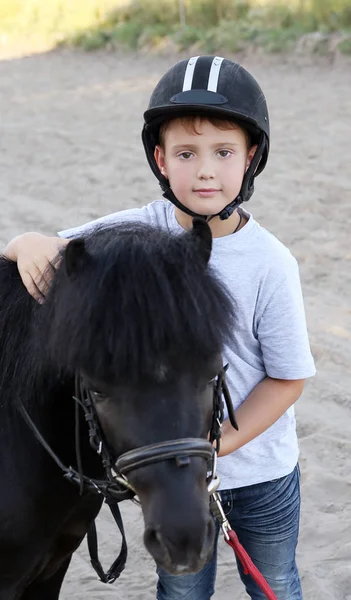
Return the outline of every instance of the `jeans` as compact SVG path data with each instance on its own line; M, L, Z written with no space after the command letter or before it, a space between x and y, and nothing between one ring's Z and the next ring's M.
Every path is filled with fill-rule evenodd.
M302 592L295 557L299 529L300 501L299 469L297 465L293 472L287 476L279 479L241 488L220 491L223 507L231 526L236 532L241 543L276 595L279 600L302 600ZM217 536L214 551L210 560L199 573L179 576L168 575L163 569L158 568L157 600L208 600L213 596L216 574ZM237 563L240 577L251 600L262 600L266 598L250 575L243 575L240 563Z

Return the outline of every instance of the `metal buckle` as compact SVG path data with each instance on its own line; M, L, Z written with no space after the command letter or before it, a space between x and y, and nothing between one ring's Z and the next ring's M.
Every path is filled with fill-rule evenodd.
M210 502L210 509L214 517L219 523L224 534L226 540L230 539L228 532L232 529L227 519L222 506L221 498L218 492L216 491L211 495Z
M220 482L220 480L216 473L217 467L217 453L215 449L213 449L212 460L211 469L210 473L207 478L207 482L208 492L210 496L217 490Z
M219 486L220 480L218 476L215 476L215 477L211 479L207 487L209 495L212 496L217 490Z
M111 468L111 472L114 480L121 485L126 488L133 492L135 495L136 493L136 491L132 485L131 485L126 477L122 475L117 474L115 470Z

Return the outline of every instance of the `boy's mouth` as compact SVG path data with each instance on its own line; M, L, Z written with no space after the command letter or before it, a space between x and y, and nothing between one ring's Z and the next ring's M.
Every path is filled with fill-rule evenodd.
M201 189L196 189L193 191L202 197L205 197L213 195L216 193L221 191L220 189L210 188L199 188Z

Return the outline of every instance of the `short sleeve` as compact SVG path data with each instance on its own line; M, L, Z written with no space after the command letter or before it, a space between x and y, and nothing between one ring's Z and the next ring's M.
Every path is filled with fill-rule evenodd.
M62 238L71 239L88 235L93 232L95 228L111 227L125 221L136 221L141 220L142 213L141 209L134 209L130 210L120 211L119 212L108 215L89 222L77 227L75 227L58 232L58 236Z
M164 200L156 200L142 207L127 209L110 214L89 222L81 226L75 227L57 232L61 238L71 239L91 234L97 228L112 227L121 223L132 222L145 223L156 226L167 228L167 212L166 207L168 206Z
M303 298L297 262L294 258L289 266L289 272L285 278L275 289L268 299L257 324L257 335L261 348L263 360L266 372L269 377L288 380L303 379L313 376L316 371L310 348L307 330Z

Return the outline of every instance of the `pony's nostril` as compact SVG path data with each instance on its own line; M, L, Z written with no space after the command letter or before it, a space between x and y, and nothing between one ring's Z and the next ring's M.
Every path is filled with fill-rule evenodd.
M157 564L166 565L171 565L172 561L171 556L169 550L163 540L162 535L159 531L155 528L148 527L144 533L144 542L145 546L150 553L153 557Z
M145 537L150 545L160 544L161 542L161 536L159 532L154 529L148 529L145 533Z
M163 541L161 533L155 528L148 527L145 531L144 536L144 542L146 547L153 556L156 557L160 555L170 555Z

